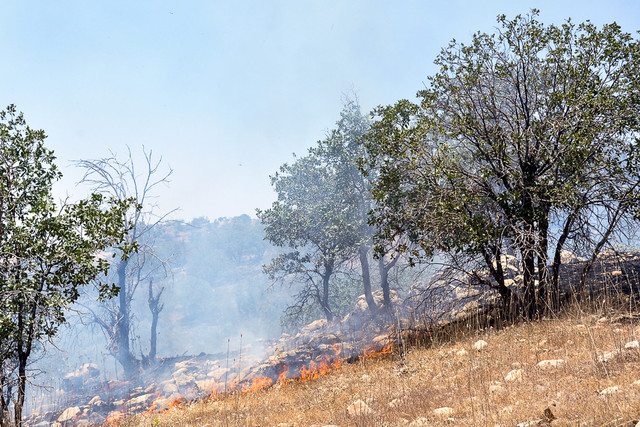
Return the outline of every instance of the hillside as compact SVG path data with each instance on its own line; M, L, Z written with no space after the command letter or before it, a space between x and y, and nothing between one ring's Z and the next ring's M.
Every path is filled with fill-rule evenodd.
M343 363L340 367L313 380L289 382L253 392L241 392L177 406L161 413L149 413L123 420L120 426L216 426L231 425L254 426L397 426L468 425L491 426L535 425L567 426L582 425L635 426L640 418L640 317L629 310L601 306L593 310L570 309L555 318L508 327L502 330L488 329L440 339L430 344L396 351L392 355L364 358L354 363Z

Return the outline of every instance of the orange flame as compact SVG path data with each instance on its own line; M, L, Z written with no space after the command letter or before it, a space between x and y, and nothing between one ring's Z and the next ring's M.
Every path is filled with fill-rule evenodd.
M377 358L385 356L392 354L394 350L394 345L390 344L378 350L377 348L371 346L364 350L362 358L368 360L372 358Z
M105 426L116 425L119 420L123 417L123 413L120 411L113 411L106 417L102 425Z
M266 377L257 377L252 380L251 385L245 384L242 389L243 392L247 393L251 393L270 387L273 383L273 379Z
M285 385L287 382L294 381L287 378L287 375L289 371L289 367L285 365L284 366L277 379L276 384Z

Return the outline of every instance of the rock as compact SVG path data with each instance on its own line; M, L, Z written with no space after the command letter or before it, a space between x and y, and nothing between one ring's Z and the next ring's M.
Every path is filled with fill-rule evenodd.
M550 407L547 407L544 411L542 416L542 420L547 423L551 423L552 421L556 419L556 418L552 411Z
M301 331L304 334L306 334L320 330L326 327L328 323L326 319L319 319L303 327Z
M628 350L635 349L639 349L640 347L640 343L636 340L628 342L627 342L624 347L624 348Z
M361 400L357 400L347 407L347 411L349 415L354 416L368 415L373 412L369 406L365 402Z
M582 262L587 260L583 258L582 258L567 250L561 250L560 254L561 258L561 263L563 264L567 264L577 262Z
M517 382L515 381L521 382L522 380L523 374L523 370L521 369L515 369L511 371L505 376L505 381L510 382Z
M214 380L210 379L208 380L196 380L195 382L199 390L207 394L210 394L218 390L219 386L219 383Z
M148 406L153 399L154 399L154 395L152 394L145 394L138 396L131 399L127 402L128 407L139 406Z
M506 389L500 384L493 384L489 386L489 393L494 394L502 394L506 393Z
M104 404L104 403L99 395L96 395L90 400L88 404L92 406L103 406Z
M482 340L477 340L473 345L473 349L480 351L487 347L488 345L488 343L486 341Z
M80 408L76 406L74 407L70 407L65 410L58 418L57 420L60 422L65 422L71 420L77 416L82 412Z
M73 391L77 393L82 386L90 382L97 382L100 372L96 364L91 363L87 363L80 366L77 370L66 375L63 380L63 388L67 391Z
M537 365L539 369L546 370L562 367L566 365L566 361L563 359L557 359L553 360L546 360L540 361Z
M615 349L615 350L605 353L601 356L597 357L600 362L608 362L612 360L621 353L619 349Z
M172 381L174 380L170 380L163 383L161 383L162 390L165 394L169 395L170 394L176 393L179 391L178 386Z
M396 398L387 403L390 408L396 408L400 407L403 403L404 402L400 399Z
M464 349L462 349L458 351L457 350L456 355L458 357L463 357L467 355L469 353Z
M452 416L454 412L454 409L450 407L442 407L433 410L433 415L434 415L441 418L448 418Z
M617 393L619 391L619 387L617 386L612 386L602 390L599 394L602 396L612 395L613 394Z

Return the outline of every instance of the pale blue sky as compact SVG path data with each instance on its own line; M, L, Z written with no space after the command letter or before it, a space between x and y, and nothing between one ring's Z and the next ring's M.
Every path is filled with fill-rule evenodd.
M295 153L302 154L331 128L339 116L342 95L355 89L365 110L403 98L412 98L435 69L431 62L451 38L467 42L475 31L493 32L498 14L526 13L532 6L541 9L541 21L559 24L570 16L576 23L589 19L598 24L616 21L629 33L640 29L640 7L636 1L306 1L64 1L0 0L0 108L14 102L33 127L45 129L49 137L46 144L55 151L66 177L57 188L58 195L82 193L73 187L80 175L69 163L71 159L103 157L111 150L124 154L126 144L138 151L142 144L160 154L174 170L172 184L161 192L161 209L182 208L179 217L253 215L256 207L267 208L275 197L267 177Z

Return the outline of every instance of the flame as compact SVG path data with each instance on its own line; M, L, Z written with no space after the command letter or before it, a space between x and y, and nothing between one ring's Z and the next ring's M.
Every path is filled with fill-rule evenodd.
M246 384L242 387L242 391L246 393L251 393L270 387L273 383L273 379L266 377L257 377L252 380L251 385Z
M161 394L160 392L157 392L155 393L156 397L146 412L147 412L148 415L151 415L157 408L159 404L162 399Z
M289 367L285 365L284 365L280 373L276 382L276 384L284 385L285 384L294 380L288 379L287 375L289 371Z
M362 358L368 360L372 358L377 358L385 356L392 354L394 350L394 346L391 344L385 346L381 349L377 349L376 347L371 346L364 350Z
M169 405L165 412L167 412L187 401L182 397L178 397L178 398L172 400Z
M123 413L120 411L112 411L105 419L102 425L103 426L105 426L116 425L119 420L123 417Z

